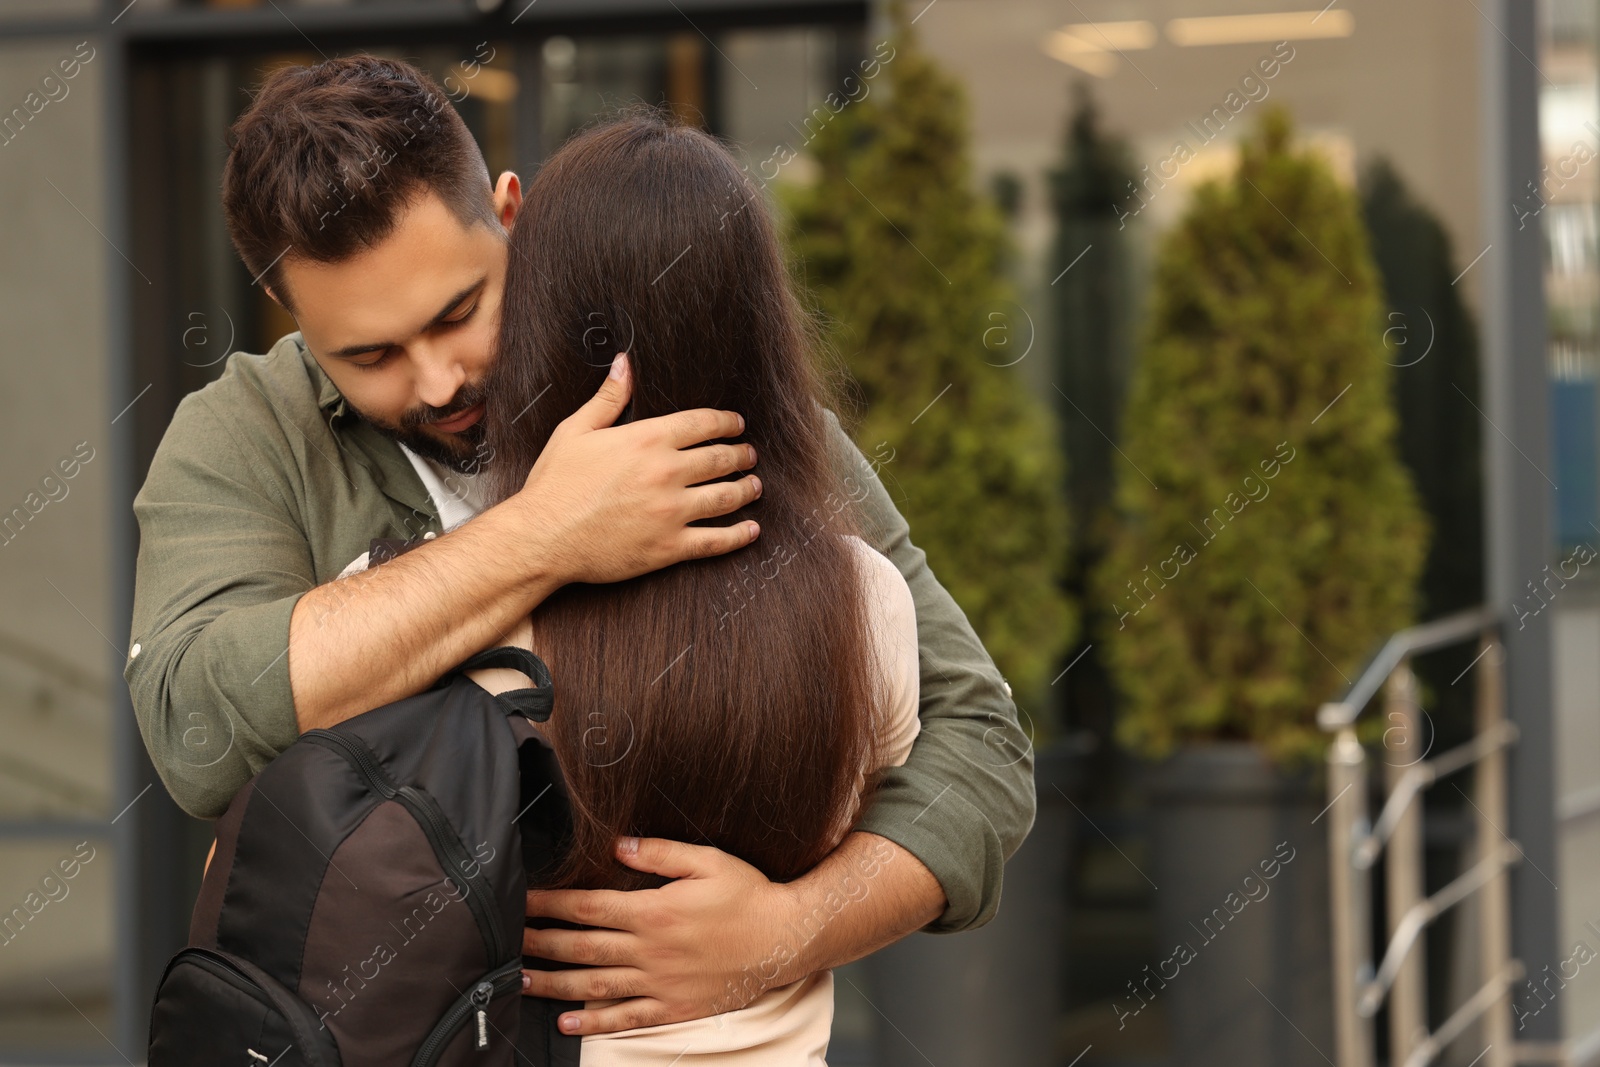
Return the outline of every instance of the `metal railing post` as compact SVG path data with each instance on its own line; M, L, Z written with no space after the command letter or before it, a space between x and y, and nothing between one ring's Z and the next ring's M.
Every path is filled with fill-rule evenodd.
M1387 1004L1390 1022L1387 1062L1394 1067L1428 1067L1476 1025L1487 1045L1472 1062L1483 1067L1512 1067L1529 1048L1515 1043L1509 990L1522 976L1522 965L1511 956L1509 867L1520 860L1520 846L1502 838L1508 805L1506 749L1518 741L1516 725L1506 719L1502 673L1504 654L1495 613L1481 607L1392 634L1338 700L1320 706L1317 724L1334 738L1328 752L1328 791L1329 839L1334 1028L1337 1067L1374 1067L1376 1014ZM1474 737L1442 753L1430 753L1411 658L1473 639L1478 638ZM1474 861L1454 879L1426 896L1423 791L1468 768L1474 768ZM1425 937L1435 921L1476 895L1479 912L1475 918L1460 916L1480 945L1478 985L1431 1033L1428 1027ZM1363 708L1382 691L1384 695L1385 801L1375 823L1368 813L1367 756L1355 730ZM1371 897L1374 865L1385 856L1387 935L1380 966L1373 960Z
M1424 899L1424 873L1422 796L1418 794L1407 806L1397 822L1387 850L1385 910L1390 937L1399 933L1403 918ZM1392 793L1411 767L1425 756L1415 678L1407 656L1390 675L1386 685L1384 746L1388 789ZM1426 985L1423 950L1420 942L1408 953L1395 979L1389 1002L1391 1062L1406 1063L1418 1045L1427 1038Z
M1356 868L1355 855L1357 844L1368 832L1366 755L1351 725L1340 726L1328 755L1331 933L1332 941L1336 1055L1339 1067L1374 1067L1373 1038L1371 1022L1360 1015L1357 1004L1360 987L1371 969L1370 920L1370 883L1368 872Z
M1510 945L1509 871L1501 870L1483 887L1479 910L1480 934L1480 983L1502 980L1512 967ZM1506 750L1498 747L1479 763L1476 770L1476 846L1478 857L1487 857L1500 847L1501 826L1507 826ZM1482 640L1480 658L1476 669L1475 730L1481 736L1500 729L1504 718L1503 647L1497 638L1488 635ZM1504 1002L1496 1004L1484 1015L1482 1035L1489 1047L1482 1067L1510 1067L1515 1061L1509 991Z

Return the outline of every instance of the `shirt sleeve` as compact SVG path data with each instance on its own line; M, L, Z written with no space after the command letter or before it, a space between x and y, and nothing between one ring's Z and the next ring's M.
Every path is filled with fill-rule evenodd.
M1032 745L1021 727L1007 686L960 608L929 569L924 553L911 542L909 528L884 489L875 469L827 412L835 471L848 493L859 502L864 540L893 563L911 591L919 643L919 732L903 765L888 769L855 829L882 835L916 856L938 880L947 898L947 910L927 928L931 932L953 932L981 926L994 916L999 903L1004 865L1031 829L1035 812Z
M217 417L202 393L180 403L133 505L140 532L130 651L124 672L138 724L156 769L178 805L197 818L219 817L240 787L299 736L287 664L290 617L300 596L316 584L307 538L300 527L285 476L261 461L261 442L240 441L226 420ZM275 421L262 420L262 432L282 431Z

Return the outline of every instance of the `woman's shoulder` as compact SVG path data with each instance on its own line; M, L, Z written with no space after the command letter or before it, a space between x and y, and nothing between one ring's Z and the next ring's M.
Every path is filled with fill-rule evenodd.
M903 590L905 599L909 601L911 597L909 586L893 562L857 535L848 534L841 537L860 561L862 582L870 589L897 596Z
M866 621L884 700L880 736L884 743L883 759L886 765L902 765L920 728L918 713L920 690L920 655L915 608L911 590L895 565L860 538L847 536L860 561L860 578L866 590Z

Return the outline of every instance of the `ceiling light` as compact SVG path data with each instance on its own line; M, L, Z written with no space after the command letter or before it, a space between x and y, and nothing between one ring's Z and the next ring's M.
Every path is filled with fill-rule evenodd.
M1116 51L1149 49L1156 43L1157 31L1152 22L1136 21L1087 23L1069 25L1058 31L1058 35L1076 39L1087 49Z
M1146 21L1127 21L1073 24L1051 34L1043 44L1044 51L1053 58L1101 78L1109 77L1120 67L1115 52L1152 48L1157 38L1156 26Z
M1324 9L1247 15L1173 19L1165 25L1169 39L1180 46L1194 46L1268 42L1288 40L1350 37L1354 29L1354 15L1348 11Z
M1086 48L1080 40L1062 32L1056 32L1044 41L1043 48L1046 54L1059 61L1101 78L1109 77L1120 65L1115 54L1101 50Z

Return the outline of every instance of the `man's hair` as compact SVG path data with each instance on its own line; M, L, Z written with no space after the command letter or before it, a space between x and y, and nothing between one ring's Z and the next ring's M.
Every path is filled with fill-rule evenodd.
M249 271L289 306L280 271L285 257L335 264L387 239L408 202L428 190L437 195L464 225L479 221L493 225L492 187L481 150L441 89L427 74L408 63L364 54L273 71L232 127L222 186L224 212L231 239Z

